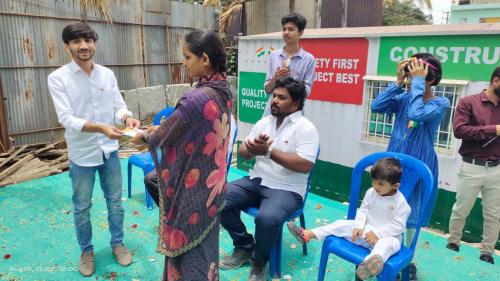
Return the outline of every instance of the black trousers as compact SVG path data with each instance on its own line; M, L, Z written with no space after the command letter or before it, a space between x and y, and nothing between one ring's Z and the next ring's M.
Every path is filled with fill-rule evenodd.
M248 252L252 252L252 259L263 266L268 260L272 247L281 231L285 219L298 209L302 207L303 201L302 197L298 194L294 192L269 188L261 185L261 178L255 178L250 180L248 176L241 179L228 183L225 208L221 212L221 224L228 232L233 240L234 247L244 250ZM253 219L256 225L255 240L251 234L247 233L246 228L240 217L241 211L250 207L259 207L259 214Z

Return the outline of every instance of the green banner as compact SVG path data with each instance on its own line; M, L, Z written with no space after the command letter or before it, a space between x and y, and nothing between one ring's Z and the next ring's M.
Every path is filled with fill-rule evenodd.
M264 89L265 78L266 74L257 72L239 72L238 108L239 120L243 122L254 123L261 119L264 110L268 99L268 97Z
M491 75L494 70L500 63L500 34L493 34L489 35L430 36L408 37L385 37L381 38L378 62L378 75L396 76L397 62L407 58L416 53L423 52L431 53L438 57L442 63L443 73L443 79L453 79L479 81L490 81Z

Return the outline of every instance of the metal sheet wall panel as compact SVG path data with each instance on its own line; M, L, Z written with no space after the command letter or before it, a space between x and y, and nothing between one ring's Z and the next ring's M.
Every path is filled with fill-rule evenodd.
M273 1L264 1L267 2L266 22L267 26L267 32L277 32L282 30L281 19L284 16L290 13L290 0L275 0Z
M246 12L246 17L247 35L252 35L257 34L266 33L267 28L266 21L266 14L262 11L267 11L266 7L267 7L266 1L257 0L259 1L252 1L244 3Z
M347 26L350 27L374 26L378 26L382 25L383 5L383 0L348 0L347 11Z
M50 0L1 0L0 6L0 77L3 83L7 124L9 134L59 127L46 82L47 76L58 67L69 62L70 57L63 47L61 33L64 26L82 16L79 1L67 0L56 1ZM97 11L88 11L89 23L99 35L96 54L94 58L95 62L107 66L114 71L120 89L131 89L148 86L163 85L170 83L184 83L192 81L182 64L182 43L184 36L194 28L213 29L215 25L215 13L213 8L198 6L175 2L176 9L172 9L171 1L157 0L142 0L140 1L112 1L109 10L115 24L111 25L100 22L100 16ZM15 135L16 144L52 141L57 137L62 138L64 130ZM167 28L167 22L174 26L181 26L181 28Z
M198 5L193 5L186 3L175 1L171 1L171 7L170 16L168 22L169 26L174 28L181 27L195 29L193 28L204 29L215 29L215 11L213 7L209 7Z
M342 27L343 1L345 0L322 0L321 7L321 28L325 28Z

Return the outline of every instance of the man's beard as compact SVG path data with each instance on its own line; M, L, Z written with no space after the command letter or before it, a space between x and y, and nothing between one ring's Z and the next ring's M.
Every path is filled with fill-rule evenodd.
M500 87L496 87L498 88L495 88L493 92L494 92L495 95L499 98L500 98Z
M89 55L87 56L89 57L82 58L79 53L80 52L82 51L72 51L72 56L75 58L77 58L82 61L88 61L92 59L94 54L95 53L90 50L88 50Z

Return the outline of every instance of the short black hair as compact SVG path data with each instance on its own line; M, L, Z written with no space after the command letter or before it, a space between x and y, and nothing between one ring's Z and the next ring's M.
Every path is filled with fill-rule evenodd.
M289 22L290 22L294 23L297 27L299 31L303 31L305 29L307 22L306 18L300 14L293 12L289 14L284 16L281 18L281 22L282 26Z
M373 180L386 181L393 185L399 183L402 175L402 169L400 161L396 158L391 158L387 157L379 159L372 167L371 170L370 175Z
M204 53L210 58L211 68L217 72L222 73L226 72L227 55L224 47L223 43L217 34L213 31L205 31L196 29L185 36L185 41L189 50L198 57L202 57Z
M282 88L280 87L286 88L288 92L291 96L293 101L298 101L299 105L298 110L302 110L303 109L306 96L306 89L304 83L287 76L276 80L273 90L277 88Z
M497 77L499 77L500 79L500 66L496 68L493 72L491 77L490 84L492 83L494 78Z
M428 67L428 73L425 79L427 81L433 81L432 86L438 85L441 80L442 76L442 69L441 64L438 58L433 55L429 53L417 53L412 56L418 59L421 59L426 62L437 68L437 70L434 69L430 67Z
M76 39L83 38L88 39L92 39L95 43L98 39L98 36L96 32L87 24L83 22L74 22L65 26L62 33L62 39L64 43L69 44L70 41Z

